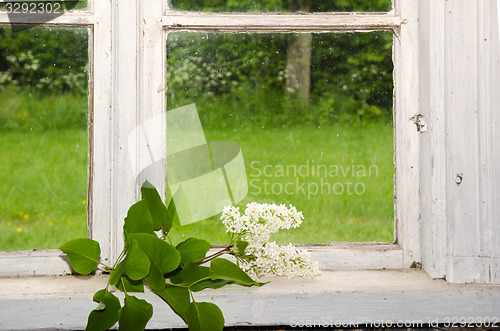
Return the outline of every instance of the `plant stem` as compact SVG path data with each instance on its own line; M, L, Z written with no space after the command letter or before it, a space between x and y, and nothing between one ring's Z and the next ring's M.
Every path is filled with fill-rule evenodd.
M233 246L233 244L232 244L213 254L197 260L192 261L193 263L197 263L202 264L209 261L230 251L230 250Z

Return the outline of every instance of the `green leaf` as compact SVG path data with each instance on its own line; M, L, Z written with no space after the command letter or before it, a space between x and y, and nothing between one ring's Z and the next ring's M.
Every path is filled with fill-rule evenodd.
M204 258L206 254L211 247L211 245L208 241L196 238L189 238L184 241L180 243L175 248L180 252L181 256L181 263L185 263L193 261Z
M164 232L166 227L168 227L169 231L173 225L177 227L180 226L180 223L178 215L173 198L172 197L168 203L167 212L168 224L164 225Z
M241 255L245 256L245 250L249 243L247 241L239 240L236 242L237 248L238 250Z
M187 309L187 322L190 331L212 331L223 330L224 324L224 318L222 313L218 306L212 303L202 302L191 302Z
M266 283L259 283L253 280L242 270L235 264L225 259L221 258L218 258L211 261L210 268L211 277L213 280L218 279L228 280L247 286L257 285L258 286L264 285Z
M111 273L109 281L111 285L116 285L124 273L131 279L134 280L139 280L145 278L149 274L150 266L150 261L147 254L143 251L136 240L131 239L130 245L127 251L126 256L123 261L119 263L115 270Z
M191 286L190 289L191 291L196 292L200 291L206 288L218 289L230 283L232 281L219 279L213 280L210 279L208 280L201 281Z
M90 273L95 270L99 262L99 258L101 253L100 247L98 242L87 238L82 238L78 239L75 239L65 243L59 249L67 255L70 261L71 265L76 272L80 274L86 275Z
M139 233L141 234L134 234L132 237L138 242L140 246L144 251L158 267L160 271L164 274L172 271L176 269L179 265L181 257L179 252L171 245L163 240L159 238L155 235L151 235L145 234Z
M144 293L144 284L142 279L138 280L132 280L128 277L126 275L122 275L121 279L120 280L116 285L117 289L118 289L123 292L139 292Z
M151 288L157 291L162 290L166 283L163 275L174 270L179 266L180 260L180 253L171 245L162 240L155 235L138 233L131 235L132 238L137 241L149 258L150 262L150 266L149 273L146 280Z
M134 331L145 330L146 326L148 322L151 318L153 314L153 306L149 303L143 299L139 299L133 296L125 295L124 306L118 311L119 325L119 330L126 331Z
M171 225L171 220L170 222L170 226L165 227L165 225L168 225L169 219L168 220L167 210L158 192L154 186L147 181L146 181L141 188L142 199L146 204L152 218L153 226L154 230L156 231L160 230L163 226L165 233L168 233Z
M198 264L189 262L183 266L181 272L175 275L170 277L171 281L175 284L179 286L190 286L196 283L205 278L210 279L210 271L208 267L200 266Z
M163 290L159 291L154 291L157 295L161 297L171 307L174 312L178 315L187 323L186 314L187 308L190 304L190 300L189 289L181 287L177 287L167 284Z
M120 303L118 298L111 293L104 289L94 293L93 300L99 303L98 307L92 311L89 315L86 330L106 330L112 327L118 320L118 312L120 309Z
M130 207L127 214L127 217L125 218L124 231L127 238L129 234L136 233L141 233L154 234L153 223L150 212L147 207L145 201L141 200Z

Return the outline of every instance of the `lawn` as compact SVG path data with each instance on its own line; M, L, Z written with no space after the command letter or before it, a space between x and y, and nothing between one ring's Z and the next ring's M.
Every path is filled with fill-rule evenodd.
M330 241L394 242L393 184L392 125L340 125L319 128L301 127L270 129L262 129L254 126L243 129L218 129L204 128L207 140L225 140L237 142L241 147L246 166L249 189L248 195L239 205L243 211L246 203L253 201L264 203L291 204L303 213L305 220L300 228L287 231L274 236L279 243L326 243ZM227 239L222 226L215 217L187 228L184 237L192 235L209 239L213 242L222 243Z
M70 239L87 236L86 216L87 182L87 132L82 130L72 129L38 132L1 132L0 137L1 148L0 159L0 251L12 250L53 249Z
M206 140L227 140L237 142L241 147L246 166L249 183L249 194L239 206L251 201L292 204L303 212L305 219L301 228L288 231L276 237L278 242L309 243L325 243L331 241L370 241L393 242L393 195L392 126L375 124L353 125L346 124L320 128L302 127L264 129L254 126L227 128L205 127ZM1 236L0 250L54 249L71 238L86 236L87 150L87 134L85 130L71 129L61 129L49 131L31 132L2 132L0 139L0 227ZM223 227L216 216L172 235L174 240L193 235L204 237L215 243L224 243L226 238Z

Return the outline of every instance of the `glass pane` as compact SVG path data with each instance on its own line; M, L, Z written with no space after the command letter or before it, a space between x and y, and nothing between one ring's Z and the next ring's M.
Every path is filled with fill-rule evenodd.
M212 12L348 12L352 11L361 12L386 12L391 10L392 6L391 0L330 0L328 1L320 0L244 0L240 1L228 0L170 0L170 8L177 10Z
M0 250L54 249L71 238L87 236L86 199L87 195L88 139L87 129L88 107L88 28L33 28L14 32L8 27L0 27L0 230Z
M386 32L328 34L231 34L176 32L167 35L167 120L171 120L181 106L195 104L201 124L197 129L201 134L186 139L180 130L177 137L167 134L167 154L179 158L185 156L186 146L177 148L171 141L181 140L192 146L202 145L206 141L230 141L238 144L245 164L248 193L237 205L243 211L248 202L291 204L304 214L305 220L300 228L286 231L275 238L280 243L325 243L330 241L393 242L394 215L393 210L393 180L394 176L392 110L393 81L392 76L392 33ZM213 242L225 243L226 235L217 215L188 229L189 235L205 236ZM202 194L203 189L189 191L186 184L182 183L183 193L190 199L189 194ZM208 198L196 197L199 209ZM232 189L229 176L229 166L225 168L228 186ZM167 159L167 168L175 167L175 161ZM185 167L200 163L200 158L194 162L184 162ZM217 146L211 144L212 161ZM169 187L177 189L169 176ZM194 128L193 115L188 125ZM238 153L235 149L229 159ZM196 154L196 147L189 150ZM212 169L218 167L212 162Z

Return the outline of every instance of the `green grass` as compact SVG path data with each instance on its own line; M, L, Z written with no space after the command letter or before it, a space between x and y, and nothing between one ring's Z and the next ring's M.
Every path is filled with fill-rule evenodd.
M358 126L344 125L317 128L297 127L266 130L255 127L237 128L237 124L233 129L204 128L207 140L227 140L237 142L241 147L246 166L249 183L249 194L239 205L243 211L246 203L253 201L265 203L292 204L302 211L305 218L302 227L277 234L274 239L281 243L326 243L330 241L394 242L393 193L392 126L375 124ZM212 242L223 243L227 240L223 227L216 216L195 225L186 227L185 233L179 232L172 236L175 242L183 237L194 236L205 238ZM288 193L283 189L288 185ZM264 174L264 166L268 170Z
M86 212L87 178L87 131L71 129L40 132L1 132L0 140L0 251L40 249L54 249L66 241L78 237L85 237L87 233Z
M244 109L245 100L237 104L209 103L200 102L199 111L207 141L223 140L236 142L240 145L246 166L249 185L249 194L239 205L243 210L246 203L253 201L264 203L292 204L305 215L304 223L300 228L281 233L274 238L281 243L326 243L330 241L393 242L394 225L393 208L393 127L383 123L333 124L329 113L313 115L317 122L301 121L302 115L289 109L284 113L276 113L277 106L259 101L253 109ZM35 95L31 97L19 90L9 88L0 92L0 150L0 251L40 249L54 249L69 239L86 236L86 215L88 151L86 125L86 97L69 94L54 96ZM171 234L172 240L177 241L187 236L196 236L208 239L213 243L225 243L227 238L220 220L216 216Z
M250 127L235 130L207 128L205 132L208 140L226 140L235 141L241 146L250 183L249 194L239 206L243 207L249 201L293 204L306 216L303 225L298 229L286 231L275 238L278 242L311 243L325 243L329 241L370 241L393 242L392 135L392 126L368 125L360 126L340 125L318 129L304 128L262 130ZM32 133L3 132L0 136L0 220L0 250L54 249L64 242L73 238L86 236L86 215L87 147L86 132L82 130L56 130L44 132ZM217 216L184 229L183 233L173 234L173 241L193 235L209 239L215 243L224 243L227 237ZM264 179L274 186L296 182L292 172L287 176L280 174L278 165L292 165L303 170L299 180L306 183L306 194L264 193ZM332 185L348 181L364 184L364 194L315 194L311 189L307 195L307 183L320 183L321 179ZM344 176L341 171L353 165L376 165L379 173L369 176L350 172ZM312 175L312 164L339 167L338 177L323 173L319 176ZM265 176L262 171L265 165L272 165L271 176ZM304 170L309 163L309 170Z

